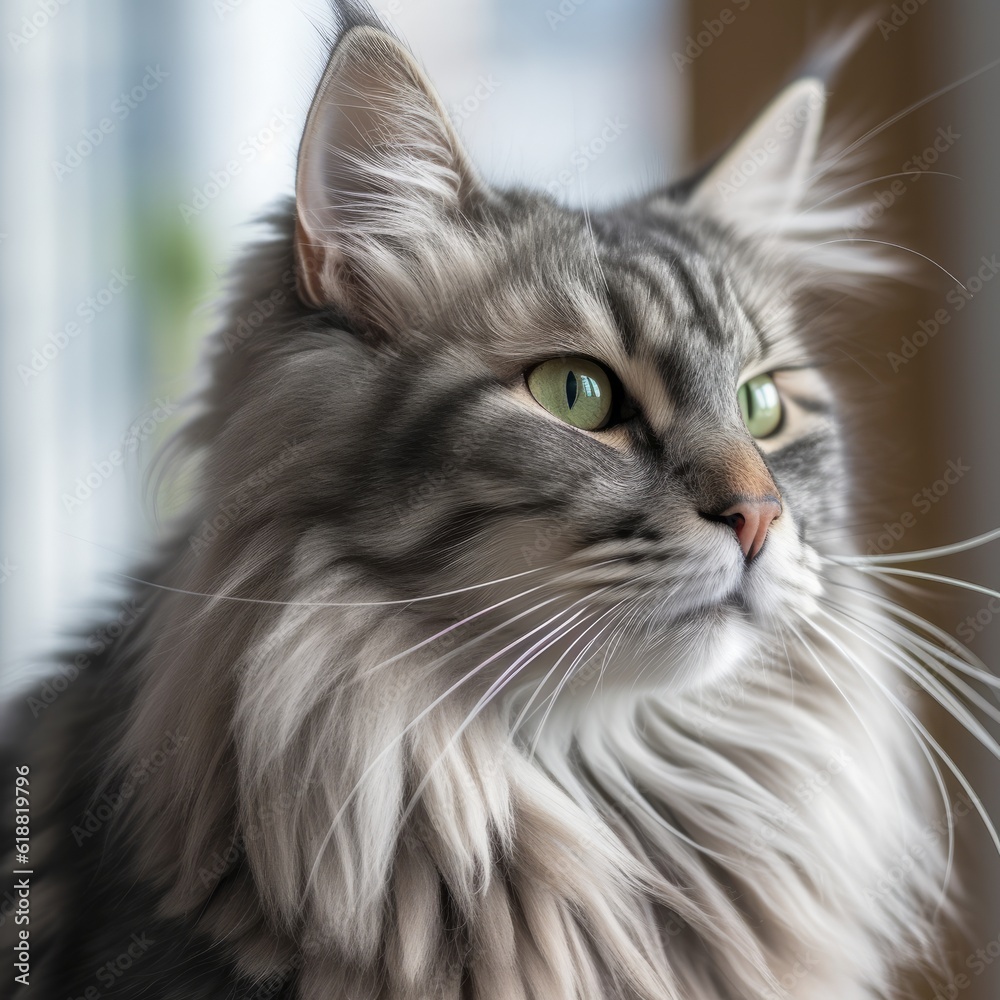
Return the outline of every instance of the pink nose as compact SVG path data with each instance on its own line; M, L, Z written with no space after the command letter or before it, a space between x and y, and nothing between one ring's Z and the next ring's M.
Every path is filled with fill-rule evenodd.
M743 552L748 562L755 558L763 546L766 539L767 532L771 524L781 513L781 504L774 497L767 497L755 500L743 500L728 508L719 515L719 519L733 528Z

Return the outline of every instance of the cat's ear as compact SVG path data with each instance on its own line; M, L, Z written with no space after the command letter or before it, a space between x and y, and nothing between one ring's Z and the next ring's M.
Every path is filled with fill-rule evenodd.
M691 209L736 222L744 220L762 226L779 225L782 218L798 210L814 172L825 107L825 88L819 79L807 77L795 81L774 99L740 138L699 181L688 198Z
M299 293L307 305L335 307L349 317L377 324L386 322L386 297L394 275L410 285L434 234L459 216L478 185L447 113L415 60L398 40L373 23L352 26L338 39L311 107L299 151L296 184L296 255Z

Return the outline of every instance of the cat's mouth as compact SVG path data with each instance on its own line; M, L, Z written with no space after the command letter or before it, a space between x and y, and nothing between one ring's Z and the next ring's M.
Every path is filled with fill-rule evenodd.
M664 608L672 624L679 625L690 623L701 622L705 619L721 620L735 617L750 620L752 616L752 610L741 588L737 588L719 598L704 602L671 615L669 607Z
M607 673L617 677L625 684L652 682L659 688L685 689L713 683L756 648L762 634L761 621L739 585L714 598L707 597L681 609L668 600L652 601L647 614L647 629L627 630L615 645L615 663Z

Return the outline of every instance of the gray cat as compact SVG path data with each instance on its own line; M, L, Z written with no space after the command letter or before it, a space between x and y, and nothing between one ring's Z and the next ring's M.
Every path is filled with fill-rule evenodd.
M810 76L787 87L732 149L695 179L602 212L562 208L540 192L494 190L475 173L435 92L408 51L362 5L350 2L301 140L295 202L274 214L274 237L251 252L211 359L212 383L181 444L198 469L197 493L183 524L134 588L135 621L113 645L60 664L65 690L41 711L31 696L9 708L10 762L25 765L33 812L30 996L359 1000L873 1000L897 995L910 971L935 965L950 870L950 826L933 804L943 778L931 738L899 697L900 679L914 680L965 719L967 711L934 675L979 669L961 654L905 631L862 557L824 548L852 496L832 390L815 366L832 300L861 294L892 267L868 245L836 239L849 216L822 203L838 160L819 153L825 86ZM6 907L0 932L5 956L20 932Z

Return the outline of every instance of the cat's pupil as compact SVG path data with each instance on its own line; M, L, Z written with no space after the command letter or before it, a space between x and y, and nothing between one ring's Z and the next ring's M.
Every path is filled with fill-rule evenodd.
M577 397L578 386L577 385L577 379L574 372L570 371L567 376L566 391L567 399L569 408L572 409Z

